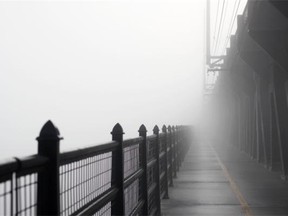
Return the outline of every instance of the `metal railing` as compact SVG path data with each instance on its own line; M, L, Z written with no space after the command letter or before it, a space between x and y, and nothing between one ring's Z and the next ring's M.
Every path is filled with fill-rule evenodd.
M186 126L167 127L163 126L161 134L159 129L156 125L153 130L153 135L147 136L146 126L142 125L139 130L139 137L132 139L123 140L123 130L120 124L116 124L112 131L112 142L104 144L62 153L58 152L61 138L58 130L50 120L43 127L38 138L38 155L22 158L16 158L0 163L0 215L98 215L161 215L161 198L169 198L168 186L173 186L173 180L189 147L189 142L187 138L190 128Z

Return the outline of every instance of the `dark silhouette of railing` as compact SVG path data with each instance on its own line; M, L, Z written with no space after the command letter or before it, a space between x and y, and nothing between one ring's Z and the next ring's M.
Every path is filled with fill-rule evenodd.
M184 126L169 127L163 126L161 134L156 125L153 130L153 135L147 136L146 126L142 125L139 130L139 137L132 139L123 140L123 130L120 124L116 124L112 131L112 142L104 144L62 153L58 152L61 138L58 130L50 120L43 127L38 138L38 154L20 159L16 158L0 164L0 215L161 215L161 198L168 198L168 185L173 186L173 180L189 147L190 127Z

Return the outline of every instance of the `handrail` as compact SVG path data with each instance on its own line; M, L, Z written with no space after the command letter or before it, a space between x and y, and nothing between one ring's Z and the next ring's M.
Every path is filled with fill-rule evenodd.
M104 144L76 149L60 153L59 149L61 137L59 131L49 120L43 127L38 138L38 154L19 158L14 158L0 162L0 185L0 196L10 204L9 211L4 207L6 212L12 211L16 214L33 213L39 215L92 215L98 212L109 211L112 215L161 214L161 194L168 198L168 182L172 183L172 175L177 171L184 155L189 142L185 140L183 134L187 132L187 128L178 126L177 130L169 126L167 131L163 129L161 134L156 125L153 130L154 134L147 136L147 130L143 124L139 130L139 137L123 140L123 129L118 123L111 132L113 141ZM31 196L28 202L14 197L20 196L22 188L25 188L25 193L38 194ZM9 191L2 192L1 188L10 188Z
M134 138L128 139L123 141L123 148L130 147L134 145L140 144L138 143L141 142L143 139L143 137L136 137L138 138Z
M77 149L70 151L64 152L60 154L60 165L71 163L71 162L81 160L81 159L105 153L115 151L119 145L119 143L118 143L114 141L100 145Z
M29 170L40 168L46 166L44 165L48 162L48 158L42 156L36 155L32 155L30 156L18 158L13 158L6 160L1 161L0 164L0 172L1 176L0 177L2 177L6 175L9 175L13 173L18 173L29 172Z

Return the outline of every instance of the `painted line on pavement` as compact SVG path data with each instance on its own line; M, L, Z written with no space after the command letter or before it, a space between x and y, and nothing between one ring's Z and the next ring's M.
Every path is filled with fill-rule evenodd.
M216 157L218 162L221 167L223 171L225 176L229 182L232 190L235 194L240 203L245 216L253 216L251 212L251 210L248 203L247 202L240 191L237 185L229 173L226 167L221 161L217 153L211 144L210 145L210 146Z

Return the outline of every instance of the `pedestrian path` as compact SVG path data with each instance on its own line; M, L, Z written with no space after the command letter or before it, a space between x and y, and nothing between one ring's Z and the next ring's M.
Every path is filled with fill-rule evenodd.
M169 188L169 199L162 201L162 212L164 216L173 215L217 216L239 216L237 215L254 216L258 215L265 216L288 216L288 183L284 181L279 177L280 173L274 173L269 171L240 151L232 147L211 145L203 143L194 143L190 148L183 163L176 179L174 179L174 187Z

